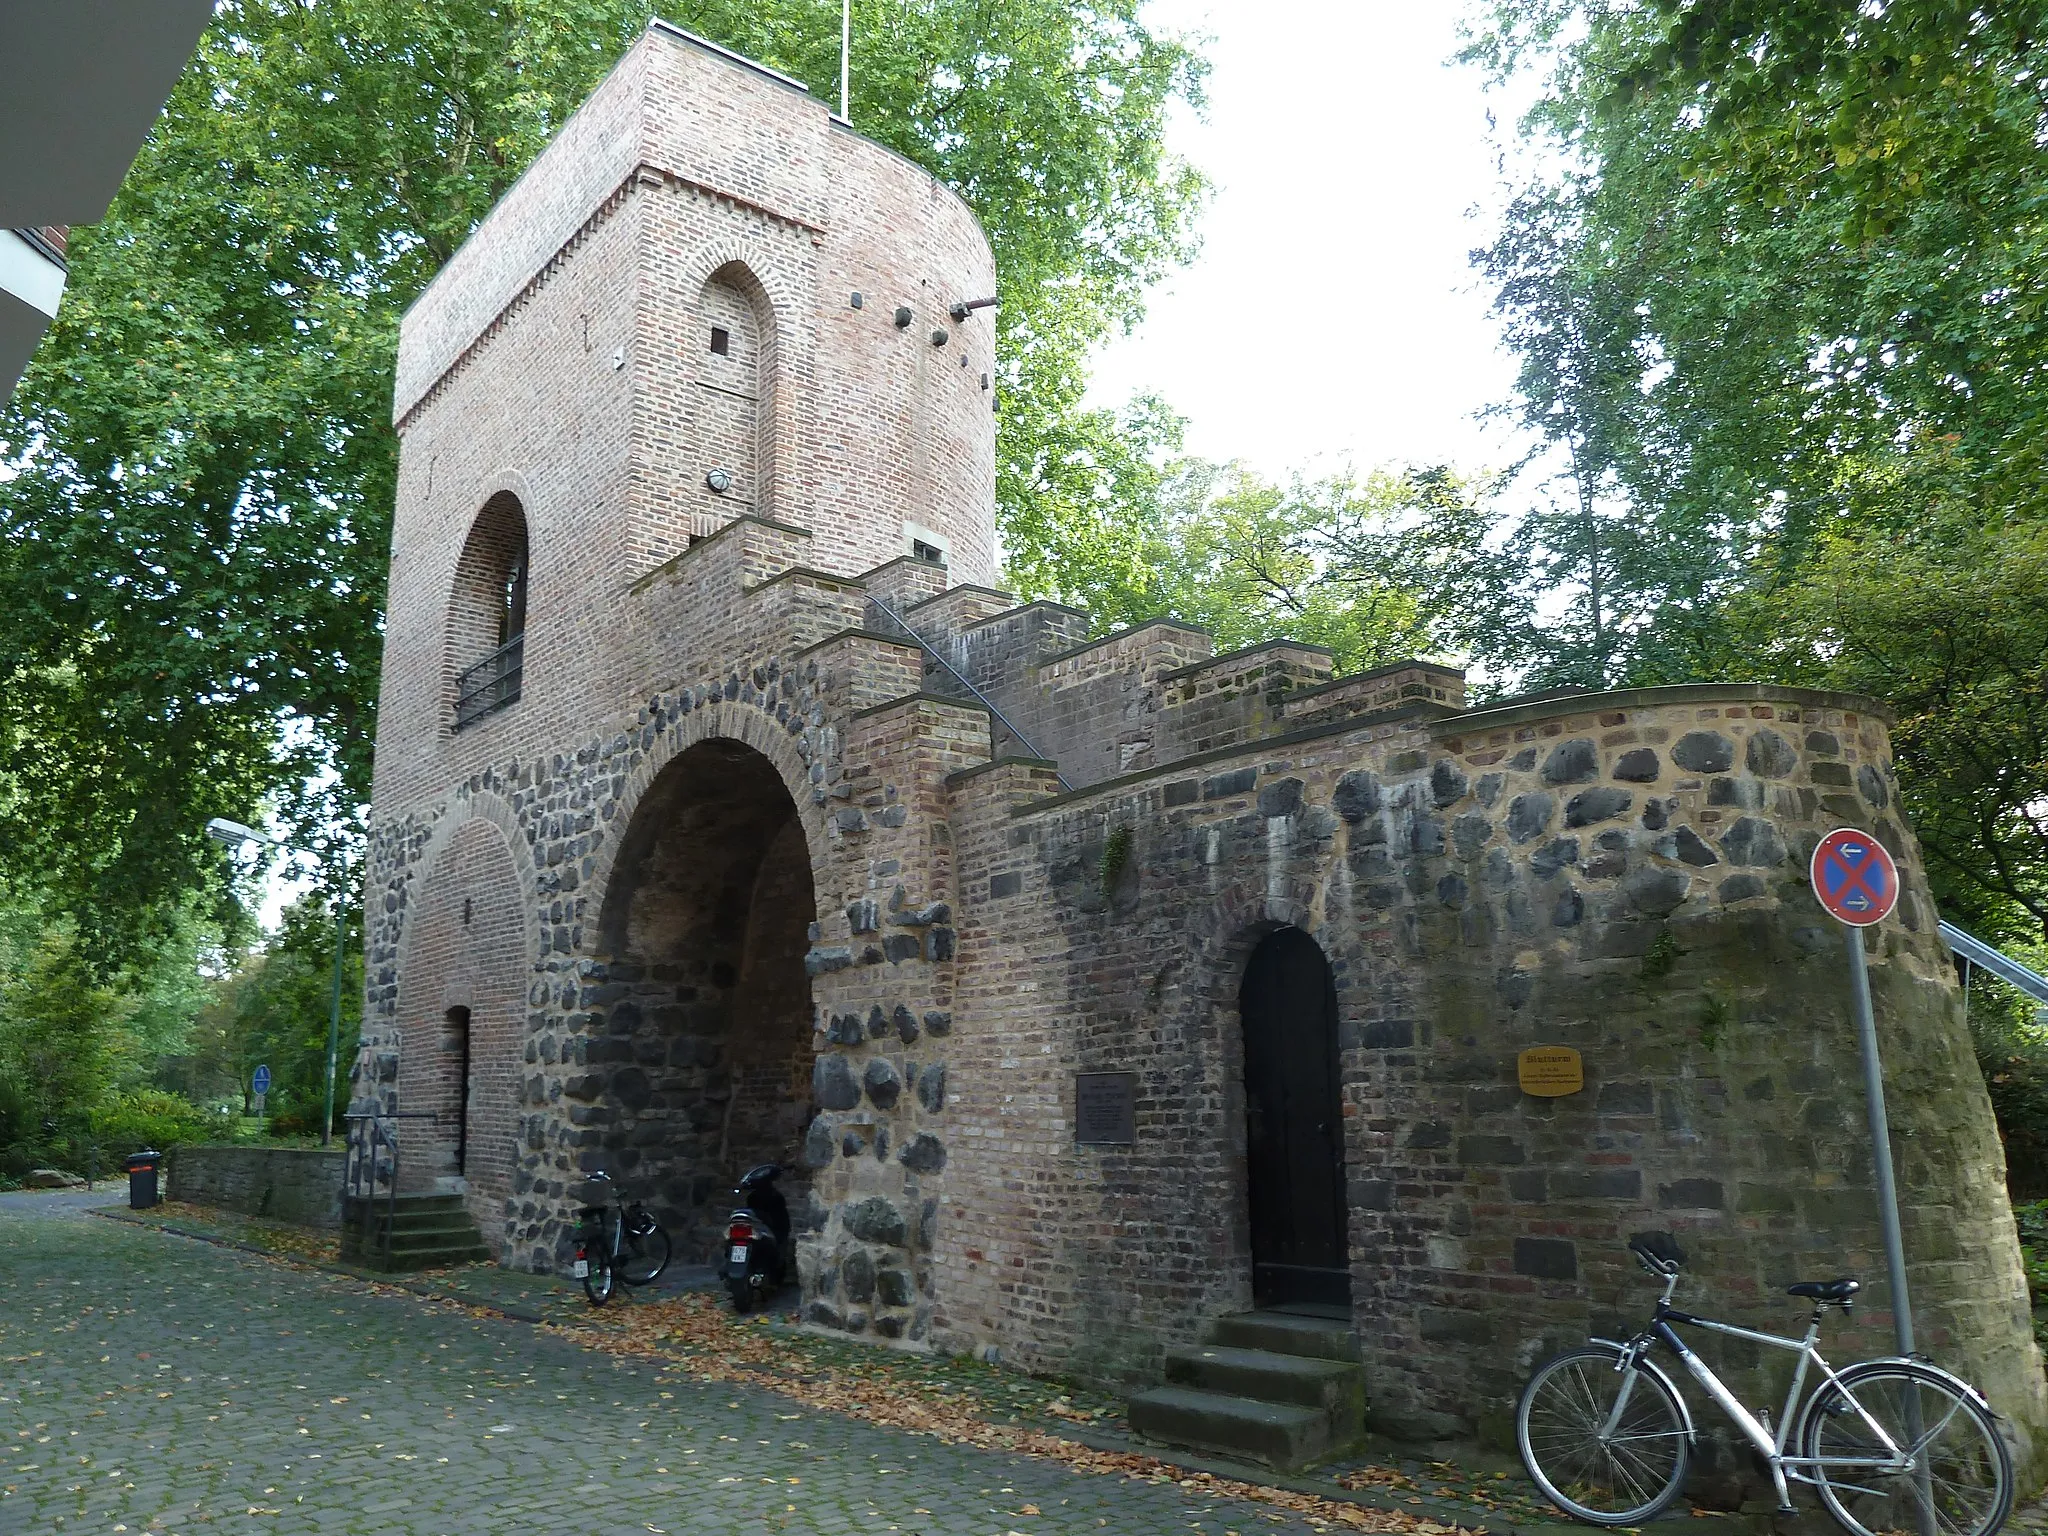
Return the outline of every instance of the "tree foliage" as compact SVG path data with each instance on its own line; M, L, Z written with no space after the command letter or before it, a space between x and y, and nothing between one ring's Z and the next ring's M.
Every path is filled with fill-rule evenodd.
M387 421L398 316L647 22L649 0L595 0L568 7L513 0L224 0L106 220L73 236L71 283L57 321L0 424L0 743L0 828L86 939L86 953L110 961L161 931L184 892L226 889L199 828L216 813L251 822L267 804L342 885L368 781L395 443ZM1102 502L1111 432L1079 406L1087 349L1109 329L1134 319L1147 281L1187 253L1200 179L1161 148L1167 105L1199 97L1203 66L1185 42L1141 25L1135 0L857 0L852 120L961 190L981 215L999 252L1000 497L1014 549L1044 550ZM664 15L836 95L838 7L825 0L681 0Z
M1354 672L1410 657L1461 657L1492 641L1505 620L1512 575L1504 555L1488 547L1497 519L1490 481L1467 479L1444 467L1269 481L1244 466L1171 456L1181 425L1157 399L1140 399L1123 414L1114 467L1115 508L1088 538L1014 575L1027 592L1083 607L1101 632L1169 615L1209 631L1222 652L1282 637L1329 648L1339 672Z
M1857 689L1896 705L1905 789L1945 907L1995 930L2048 922L2048 850L2040 728L2048 575L2040 564L2048 345L2039 273L2048 268L2048 117L2039 40L2048 5L1831 5L1822 1L1546 0L1500 7L1471 50L1501 73L1540 74L1545 90L1521 128L1541 153L1481 262L1521 365L1518 411L1544 438L1568 488L1558 513L1527 525L1524 551L1572 586L1569 610L1529 634L1521 661L1531 677L1610 685L1746 674Z

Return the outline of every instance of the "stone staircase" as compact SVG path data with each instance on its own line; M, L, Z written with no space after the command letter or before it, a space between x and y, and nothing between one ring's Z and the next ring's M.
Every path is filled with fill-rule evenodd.
M1168 1351L1164 1384L1131 1397L1128 1405L1131 1428L1149 1439L1291 1471L1336 1454L1356 1443L1364 1432L1365 1383L1359 1343L1349 1321L1332 1307L1325 1316L1307 1309L1245 1312L1216 1319L1205 1342Z
M367 1234L362 1200L345 1200L340 1259L345 1263L382 1271L414 1271L490 1260L492 1256L467 1211L461 1194L436 1193L432 1194L400 1194L394 1202L380 1197L371 1204Z

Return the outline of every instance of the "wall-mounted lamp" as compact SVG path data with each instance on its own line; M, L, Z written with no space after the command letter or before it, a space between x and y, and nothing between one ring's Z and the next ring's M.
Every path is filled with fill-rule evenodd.
M722 494L730 490L733 482L731 474L722 469L714 469L706 475L706 483L709 489L715 493Z

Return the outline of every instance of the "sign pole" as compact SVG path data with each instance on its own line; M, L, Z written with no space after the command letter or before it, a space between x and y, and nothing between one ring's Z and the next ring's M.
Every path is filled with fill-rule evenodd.
M1914 1352L1914 1334L1880 1061L1862 932L1880 924L1897 906L1901 887L1895 862L1875 837L1846 826L1827 834L1815 845L1808 875L1820 906L1844 926L1849 964L1852 1008L1858 1031L1875 1178L1875 1188L1899 1355ZM1917 1419L1917 1409L1909 1403L1909 1417Z
M1865 1093L1874 1158L1876 1190L1893 1309L1896 1344L1899 1355L1912 1355L1915 1345L1880 1060L1869 988L1866 956L1860 927L1845 926L1851 983L1852 1002L1859 1034Z
M330 1004L330 1025L325 1066L324 1108L320 1145L324 1148L330 1144L335 1090L345 934L345 906L337 899L335 917L335 941Z
M842 0L841 68L840 73L840 116L842 120L850 122L850 106L849 95L850 73L851 9L851 0Z

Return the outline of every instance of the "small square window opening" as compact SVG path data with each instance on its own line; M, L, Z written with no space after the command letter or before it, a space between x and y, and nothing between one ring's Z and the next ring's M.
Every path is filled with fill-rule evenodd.
M921 540L912 540L912 553L918 559L935 563L943 563L943 553L939 547Z
M713 327L710 333L710 351L721 356L729 355L730 349L730 338L729 333L725 328Z

